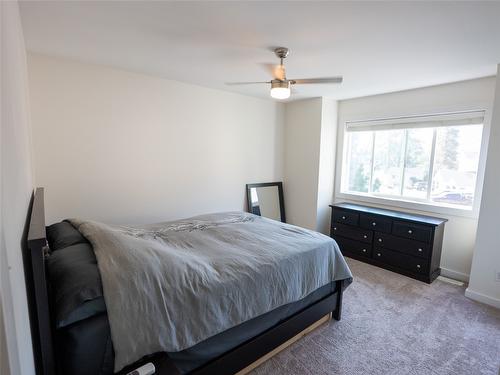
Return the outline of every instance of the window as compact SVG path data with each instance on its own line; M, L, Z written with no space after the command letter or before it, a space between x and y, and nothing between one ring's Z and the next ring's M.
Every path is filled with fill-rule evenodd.
M351 122L346 123L346 147L341 186L342 193L425 203L440 206L445 206L472 210L473 206L483 130L484 111L417 117Z

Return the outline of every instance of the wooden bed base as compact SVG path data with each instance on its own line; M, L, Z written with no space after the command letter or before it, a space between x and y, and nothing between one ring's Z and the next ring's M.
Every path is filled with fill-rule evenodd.
M336 291L302 310L264 332L192 372L193 375L217 375L245 374L255 368L328 320L330 316L339 321L341 317L343 286L343 281L336 281ZM37 375L58 375L53 339L54 335L50 311L49 294L45 268L45 261L47 246L45 227L44 196L44 188L36 188L28 214L28 229L27 242L28 252L25 257L25 268L32 334ZM156 369L156 374L167 375L181 374L166 354L158 354L137 362L118 374L124 374L148 362L154 362Z
M300 339L316 329L322 325L330 321L332 317L331 312L305 329L273 350L243 369L237 372L236 375L245 375L247 374L265 362L293 344Z

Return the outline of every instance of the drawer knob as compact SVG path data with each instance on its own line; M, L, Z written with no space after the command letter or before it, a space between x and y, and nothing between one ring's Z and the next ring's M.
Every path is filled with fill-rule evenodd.
M372 226L376 226L378 224L376 222L372 222Z
M335 231L338 229L335 227L332 229Z
M417 267L419 270L421 267L421 265L417 264L416 268Z
M377 253L377 256L380 257L381 255L381 253Z
M382 238L378 238L378 241L381 242L383 241Z
M422 248L418 248L418 252L422 252L424 250Z
M367 239L367 235L363 235L363 238L366 239Z
M362 249L362 252L366 253L367 250L366 249Z
M346 218L346 216L342 216L342 219L345 220Z
M410 228L408 231L409 234L412 234L413 232Z

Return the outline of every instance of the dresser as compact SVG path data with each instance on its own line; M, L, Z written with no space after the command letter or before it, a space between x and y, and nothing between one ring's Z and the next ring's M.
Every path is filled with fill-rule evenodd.
M332 208L331 225L331 236L338 244L342 253L346 256L408 276L425 282L430 283L440 274L440 262L444 229L446 219L394 211L347 203L342 203L329 206Z

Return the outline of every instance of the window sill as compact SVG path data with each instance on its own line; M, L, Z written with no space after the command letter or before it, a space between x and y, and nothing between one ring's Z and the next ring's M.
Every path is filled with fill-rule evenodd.
M410 201L400 200L382 197L378 197L346 193L336 193L335 198L338 200L346 200L357 203L370 203L370 204L386 206L393 208L397 208L415 211L417 211L422 214L451 216L464 217L474 219L478 219L478 211L475 207L471 210L450 207Z

